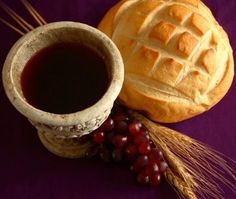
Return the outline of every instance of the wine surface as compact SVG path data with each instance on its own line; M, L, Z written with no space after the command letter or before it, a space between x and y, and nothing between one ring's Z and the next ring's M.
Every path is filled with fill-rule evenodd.
M107 89L109 84L109 79L105 61L95 50L81 44L65 43L59 43L45 48L36 53L27 63L21 75L21 84L24 96L29 104L30 104L36 108L44 111L59 114L65 114L77 112L89 107L94 104L103 96Z

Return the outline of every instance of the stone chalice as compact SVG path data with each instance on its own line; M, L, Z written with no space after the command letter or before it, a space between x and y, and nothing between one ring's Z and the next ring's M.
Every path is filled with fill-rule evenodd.
M73 22L55 22L39 27L28 33L19 39L11 49L6 59L3 69L3 86L10 101L18 111L22 114L36 127L40 140L47 149L53 153L62 157L73 158L81 157L88 144L82 145L78 141L81 136L88 134L99 127L106 119L110 113L114 102L121 90L124 77L124 69L122 59L118 49L114 44L105 34L94 28L84 24ZM39 51L51 45L62 42L79 43L92 48L99 52L103 56L107 69L109 82L106 90L103 96L94 104L84 109L73 113L63 114L57 114L38 109L29 103L25 97L22 90L21 80L22 72L28 61Z

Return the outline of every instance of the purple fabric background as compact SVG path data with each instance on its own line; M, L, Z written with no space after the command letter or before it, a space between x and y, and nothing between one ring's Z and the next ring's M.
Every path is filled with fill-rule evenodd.
M130 173L127 168L118 166L104 164L104 163L92 160L75 160L63 159L55 156L48 152L41 144L38 139L34 129L24 117L17 112L9 102L4 93L1 81L0 84L0 193L0 199L88 199L92 198L135 199L174 199L179 197L172 190L164 181L158 189L148 188L141 188L134 183L133 177ZM216 106L208 112L189 120L180 123L168 125L173 128L189 135L211 146L219 151L236 160L235 140L236 126L235 114L236 106L236 85L235 80L230 90L223 100ZM96 26L101 18L109 8L117 2L117 0L59 0L55 1L41 0L31 0L31 2L40 12L48 22L63 20L71 20L85 23ZM236 51L236 18L235 14L236 8L236 0L206 0L204 1L211 9L215 17L228 33L233 47ZM5 58L10 48L20 36L8 28L0 24L0 68L1 70ZM18 0L8 0L7 3L25 18L31 19ZM235 199L236 196L226 190L225 199ZM4 12L0 9L0 16L6 18Z

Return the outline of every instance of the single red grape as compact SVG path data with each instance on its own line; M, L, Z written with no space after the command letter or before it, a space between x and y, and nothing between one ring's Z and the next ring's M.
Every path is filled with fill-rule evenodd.
M135 136L139 134L140 132L140 128L141 130L142 124L138 121L135 120L133 121L129 124L128 130L131 135Z
M147 138L142 135L138 135L133 138L134 143L138 146L142 144L143 143L148 143L148 140L146 139Z
M124 151L125 152L125 156L127 160L132 160L137 157L138 153L138 149L136 145L132 144L128 144L130 145L127 145Z
M123 146L127 144L127 139L128 141L127 136L121 135L117 134L119 135L115 135L112 139L112 143L115 147L116 148L122 148Z
M138 157L131 166L131 170L134 172L138 172L144 167L148 164L148 156L144 155L142 155Z
M151 145L150 147L149 143L144 143L146 142L142 143L141 143L138 148L140 154L145 155L150 153L151 151Z
M119 113L114 114L113 117L112 117L115 123L122 121L129 121L129 117L124 113L119 112Z
M149 177L150 181L150 185L156 187L154 186L158 186L159 185L161 180L161 176L160 173L155 173L157 174L154 174Z
M113 130L114 126L114 121L111 117L107 117L109 118L101 125L100 129L102 129L104 131L109 131Z
M149 184L150 180L150 177L144 172L142 172L138 174L137 179L138 183L142 185L146 185Z
M123 134L125 134L127 132L128 128L128 123L125 121L120 121L116 123L115 124L115 128L114 128L116 133Z
M160 173L164 173L168 167L168 164L164 161L162 161L162 163L161 161L159 165L160 169Z
M92 135L93 141L98 144L102 144L105 140L105 135L103 131L97 130L98 131L94 131Z

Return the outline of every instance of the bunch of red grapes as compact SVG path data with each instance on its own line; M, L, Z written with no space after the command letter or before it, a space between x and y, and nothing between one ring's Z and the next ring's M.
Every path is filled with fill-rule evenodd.
M119 109L118 111L114 111L106 121L96 130L90 134L90 138L95 145L95 147L88 151L87 156L90 157L95 155L99 155L102 160L109 162L111 161L116 162L127 162L130 166L131 171L135 173L139 184L146 185L156 186L160 183L162 174L165 172L168 166L165 160L161 151L156 147L154 143L150 138L149 133L147 129L140 121L136 120L129 116L124 109Z

